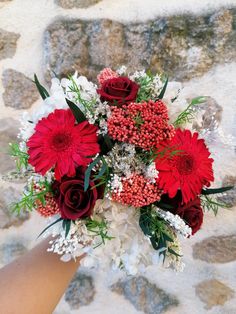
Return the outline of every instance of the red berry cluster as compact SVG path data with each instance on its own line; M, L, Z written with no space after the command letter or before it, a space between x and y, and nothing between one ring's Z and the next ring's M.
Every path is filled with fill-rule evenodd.
M44 200L45 198L45 203L43 204L38 198L35 202L35 205L36 209L40 214L41 216L45 217L49 217L59 213L60 211L60 210L54 198L52 193L49 192L45 195ZM40 187L37 183L36 185L35 183L34 188L37 192L43 191L43 187Z
M173 137L175 133L174 127L168 124L169 117L166 105L160 100L155 102L151 100L150 101L141 103L132 103L128 105L124 105L121 107L111 107L112 114L108 121L108 131L110 136L114 139L123 142L127 142L147 150L154 148L162 141Z
M130 205L136 207L140 207L145 206L160 200L161 195L163 191L159 189L156 184L149 181L143 176L139 174L134 174L128 178L124 178L122 181L122 191L117 193L112 193L112 200L126 205Z

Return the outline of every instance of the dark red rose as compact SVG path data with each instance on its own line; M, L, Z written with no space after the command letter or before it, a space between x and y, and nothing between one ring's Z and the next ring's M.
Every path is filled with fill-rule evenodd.
M79 218L84 218L90 216L94 207L96 200L103 197L103 192L101 188L93 188L96 184L92 181L90 181L90 185L87 191L84 193L84 173L85 169L82 168L77 171L76 177L62 177L61 182L55 181L53 185L53 189L56 201L59 207L61 216L64 220L65 219L75 220Z
M120 105L127 103L134 102L136 99L139 87L140 86L133 81L126 77L116 77L107 80L102 84L101 88L96 91L101 95L101 100L109 102L111 104L116 104L116 103Z
M179 190L174 198L170 198L167 194L162 195L161 200L162 202L170 205L174 207L173 208L168 210L174 214L178 215L191 227L192 231L192 235L194 235L200 228L202 224L203 220L203 211L201 205L200 198L198 197L184 205L180 203L182 203L182 196L180 191Z

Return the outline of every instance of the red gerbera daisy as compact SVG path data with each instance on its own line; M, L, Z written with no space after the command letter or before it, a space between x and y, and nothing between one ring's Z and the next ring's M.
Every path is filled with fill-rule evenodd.
M156 169L160 172L157 181L159 188L163 189L165 193L168 193L169 197L173 198L179 189L181 190L183 198L183 203L187 203L190 201L195 199L196 195L200 195L203 186L209 186L210 182L214 180L212 165L213 159L209 157L210 153L203 139L198 139L198 133L191 134L190 130L183 130L177 129L174 137L169 141L162 144L164 148L172 147L180 152L175 155L171 154L172 156L156 159Z
M70 177L75 175L75 170L77 166L85 166L89 164L92 159L87 157L97 154L100 150L97 141L97 127L88 123L87 121L77 124L73 115L70 109L66 110L61 109L55 111L39 121L35 128L35 132L29 139L27 143L30 164L35 167L35 171L43 175L54 166L55 168L55 178L59 181L62 176L66 175Z

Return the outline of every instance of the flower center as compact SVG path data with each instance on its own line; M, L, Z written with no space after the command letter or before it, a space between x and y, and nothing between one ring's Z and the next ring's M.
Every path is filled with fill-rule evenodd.
M186 175L191 174L193 170L195 165L195 161L193 157L189 154L186 153L186 154L178 156L176 163L176 167L181 175Z
M71 145L72 141L71 135L68 133L61 132L57 133L52 137L51 144L53 150L58 151L64 151L68 149Z

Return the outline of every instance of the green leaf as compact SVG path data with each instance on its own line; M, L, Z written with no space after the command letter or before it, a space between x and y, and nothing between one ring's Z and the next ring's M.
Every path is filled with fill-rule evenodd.
M34 74L34 81L33 81L35 84L43 100L50 96L48 92L40 83L38 79L36 74Z
M93 160L88 167L85 172L84 188L85 193L86 192L89 186L90 176L91 176L91 172L95 165L101 160L101 156L99 156Z
M49 225L38 235L37 239L46 231L55 224L61 221L62 220L64 219L60 217L61 218L59 218Z
M141 210L140 215L139 224L144 234L149 236L151 235L150 226L150 219L149 215L150 215L146 210L142 209Z
M191 105L195 105L200 104L206 101L206 97L202 96L198 96L200 97L193 98L191 101Z
M99 135L98 140L101 150L101 154L104 155L108 153L113 148L114 144L110 137L106 134L104 135Z
M165 94L168 83L168 78L167 78L161 91L158 97L158 99L163 99L163 98Z
M168 252L176 256L177 257L181 257L183 256L179 254L169 247L168 248Z
M68 99L66 97L66 101L74 116L77 122L80 123L87 120L84 114L79 108L79 107L72 102Z
M201 192L202 195L209 195L214 194L223 193L230 190L234 188L234 186L226 186L228 187L224 187L212 189L203 189Z
M65 239L68 235L70 230L71 224L71 220L67 219L64 219L62 225L62 226L65 231Z
M104 162L99 172L95 177L95 181L96 180L103 176L104 172L105 173L107 169L107 164L105 163Z

